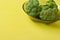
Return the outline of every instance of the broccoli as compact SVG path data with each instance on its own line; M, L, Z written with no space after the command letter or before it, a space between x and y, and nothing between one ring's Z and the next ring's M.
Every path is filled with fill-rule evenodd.
M39 6L39 1L37 0L29 0L26 4L26 10L27 14L33 17L37 17L39 14L39 12L37 12L41 10Z
M56 9L52 9L50 8L46 10L43 10L40 12L40 16L41 20L47 21L51 21L56 19L57 14L53 11Z
M54 0L47 0L45 4L43 4L43 5L39 3L39 0L29 0L26 4L26 10L24 10L28 13L27 14L33 17L38 18L41 20L46 21L51 21L56 20L57 17L58 7L55 2Z
M39 16L41 19L42 20L48 21L46 20L51 21L56 20L58 9L57 5L56 4L53 0L49 0L49 2L48 0L44 6L43 4L42 11L41 11Z

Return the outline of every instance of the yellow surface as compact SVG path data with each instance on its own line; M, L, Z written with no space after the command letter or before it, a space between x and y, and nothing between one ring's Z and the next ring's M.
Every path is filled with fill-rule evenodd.
M0 0L0 40L60 40L60 20L56 22L49 25L48 25L41 23L31 21L29 18L22 9L22 4L27 0ZM57 4L58 2L58 5L60 0L55 0Z

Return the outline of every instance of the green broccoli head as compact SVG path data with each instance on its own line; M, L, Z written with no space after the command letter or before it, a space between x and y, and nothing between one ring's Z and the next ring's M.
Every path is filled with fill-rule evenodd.
M44 21L50 20L48 21L52 20L50 21L55 20L56 20L58 9L57 5L56 4L53 0L48 0L50 1L47 1L45 5L42 6L42 11L41 11L39 16L41 19L42 20L46 20Z
M48 21L56 20L57 13L56 15L57 12L55 12L56 9L55 8L53 9L50 8L46 10L42 10L40 13L40 16L41 20Z
M39 12L37 12L41 10L39 6L39 1L37 0L29 0L26 5L26 11L28 15L35 17L39 15Z

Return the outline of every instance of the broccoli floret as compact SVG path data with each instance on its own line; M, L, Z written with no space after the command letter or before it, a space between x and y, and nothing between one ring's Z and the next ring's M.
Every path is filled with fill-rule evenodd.
M38 8L40 8L39 5L39 1L37 0L29 0L26 5L26 11L28 15L35 17L40 14L38 12L38 11L42 10Z
M51 21L56 20L58 9L57 5L56 4L53 0L49 0L49 2L48 0L44 6L43 4L42 11L41 11L39 16L41 19L42 20L48 21L46 20L50 21L51 19Z
M52 9L50 8L46 10L42 10L40 13L40 16L41 20L47 21L51 21L56 19L56 15L58 15L53 11L56 9Z

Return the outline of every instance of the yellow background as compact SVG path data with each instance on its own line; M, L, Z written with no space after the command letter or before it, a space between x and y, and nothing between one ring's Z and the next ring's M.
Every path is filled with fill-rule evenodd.
M41 23L31 21L27 15L28 14L24 14L26 13L22 10L22 4L26 1L28 0L0 0L0 40L60 40L60 20L56 22L49 25L48 25ZM59 2L60 0L55 0L56 2L56 3L60 4ZM42 0L42 1L43 1L44 0Z

